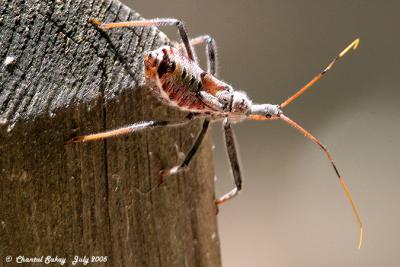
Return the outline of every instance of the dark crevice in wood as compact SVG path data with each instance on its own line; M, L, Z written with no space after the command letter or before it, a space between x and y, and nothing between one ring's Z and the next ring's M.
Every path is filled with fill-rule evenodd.
M105 192L106 192L105 196L106 210L107 218L105 218L109 227L108 229L111 234L111 226L110 213L109 209L110 209L109 197L108 193L110 189L109 188L109 180L108 161L113 159L109 159L107 151L107 140L103 140L104 162L104 178ZM104 97L105 86L106 86L103 82L107 80L107 78L104 71L105 71L105 65L104 67L101 63L100 67L102 75L100 76L102 77L100 86L101 94L101 106L102 110L103 130L107 129L106 121L107 123L107 114L106 105ZM112 244L114 242L113 237L114 236L110 236Z

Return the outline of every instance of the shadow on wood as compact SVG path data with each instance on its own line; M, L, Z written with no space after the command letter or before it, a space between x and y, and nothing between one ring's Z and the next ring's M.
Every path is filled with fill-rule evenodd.
M143 84L142 53L168 42L156 28L121 29L110 32L111 39L129 65L125 66L104 38L86 21L93 17L108 21L120 21L136 19L140 16L116 1L72 1L67 3L55 1L11 1L0 6L0 129L0 256L2 264L7 254L15 258L21 255L28 257L53 256L66 257L69 264L75 256L108 256L106 266L220 266L219 243L215 216L211 139L209 135L187 172L168 178L165 184L150 193L142 193L158 183L158 170L175 165L179 159L179 151L188 151L200 127L198 120L182 128L156 129L105 141L64 146L64 142L74 135L102 131L142 120L176 118L186 115L162 105L153 99L145 88L137 85Z

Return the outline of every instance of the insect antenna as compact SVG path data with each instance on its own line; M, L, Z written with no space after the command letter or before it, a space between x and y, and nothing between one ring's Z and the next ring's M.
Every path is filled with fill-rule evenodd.
M358 246L358 249L360 249L362 244L363 238L363 226L360 215L358 209L353 200L352 196L348 187L345 181L340 174L335 164L331 155L325 146L316 138L298 124L283 114L279 114L279 118L301 133L306 137L318 145L323 151L331 163L334 170L339 180L341 186L347 198L351 205L356 218L359 225L360 230L360 234Z
M329 71L339 59L345 55L348 51L352 49L354 50L358 47L360 40L361 39L357 38L349 45L343 50L330 62L326 68L312 79L304 86L301 89L291 96L280 105L280 109L281 107L282 109L296 99L301 95L309 88L319 80L323 77L323 75Z

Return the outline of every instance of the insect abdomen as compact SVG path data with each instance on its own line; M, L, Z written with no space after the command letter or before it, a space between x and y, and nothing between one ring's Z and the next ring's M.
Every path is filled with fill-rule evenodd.
M198 98L198 93L201 88L201 82L193 76L187 75L187 78L181 78L183 69L177 68L174 72L169 75L168 74L160 78L162 89L167 96L169 101L177 106L181 108L188 109L194 109L201 110L205 108L204 103Z
M202 86L200 78L202 71L197 65L190 61L175 50L173 49L167 50L169 49L162 49L163 57L157 68L157 73L161 86L162 94L163 98L167 98L169 104L176 106L182 109L189 110L203 111L205 109L205 105L198 96L198 93Z
M146 84L150 86L152 90L152 93L164 103L186 111L203 112L207 112L212 110L203 101L199 93L203 88L201 75L205 73L196 63L190 60L184 55L182 51L173 47L165 46L145 54L144 60L146 79Z

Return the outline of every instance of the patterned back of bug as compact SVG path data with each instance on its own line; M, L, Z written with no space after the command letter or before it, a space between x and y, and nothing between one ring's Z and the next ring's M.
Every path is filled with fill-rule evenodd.
M164 46L156 50L150 52L145 55L144 59L146 78L146 83L151 87L153 94L166 104L177 107L183 110L189 111L204 112L209 111L209 109L201 99L199 96L199 92L203 89L201 79L202 73L205 73L197 64L189 60L183 52L176 48L168 46Z

